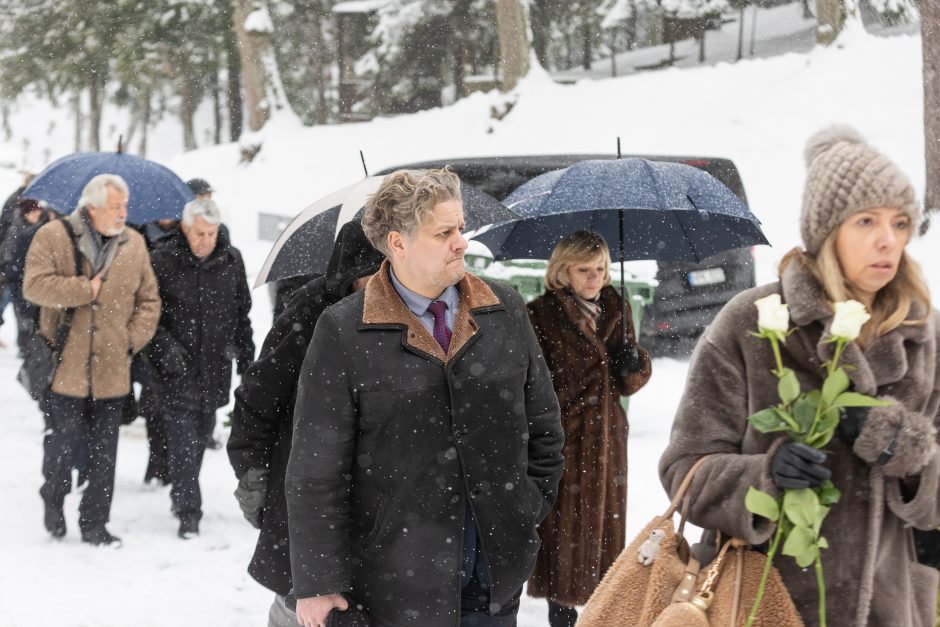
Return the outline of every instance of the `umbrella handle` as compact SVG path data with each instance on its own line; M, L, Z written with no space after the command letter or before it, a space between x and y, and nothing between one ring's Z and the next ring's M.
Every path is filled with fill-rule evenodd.
M623 330L623 335L624 343L628 342L627 341L626 297L625 286L625 278L624 263L625 259L624 242L624 210L619 208L619 250L620 272L621 302L621 307ZM618 139L618 154L619 152L619 137Z

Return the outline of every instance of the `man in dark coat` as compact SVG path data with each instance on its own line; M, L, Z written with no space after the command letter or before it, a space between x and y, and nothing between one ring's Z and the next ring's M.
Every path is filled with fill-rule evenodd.
M371 243L389 258L363 290L327 309L319 319L300 375L293 439L286 480L292 572L299 624L324 624L329 611L349 605L341 593L350 593L379 626L515 626L522 586L532 571L539 545L536 527L552 506L563 465L563 433L551 380L520 296L508 287L487 283L464 272L463 216L459 179L449 170L399 171L387 177L367 205L362 226Z
M11 227L0 245L0 277L5 288L10 290L10 296L16 316L18 332L17 339L20 352L25 351L27 341L37 325L39 316L39 307L23 298L22 289L26 258L30 244L37 231L55 214L41 203L35 199L20 198L16 204L20 226L15 229Z
M291 443L294 407L300 370L317 320L325 309L365 286L365 281L376 272L383 258L366 239L359 222L350 222L343 226L334 246L327 273L311 281L296 291L283 313L276 318L257 359L249 368L236 391L231 432L227 445L230 461L239 480L236 496L249 522L260 531L257 545L248 570L254 579L277 594L269 616L269 627L294 627L297 619L285 604L285 598L291 589L290 563L286 500L284 494L284 480Z
M201 514L201 496L198 479L208 435L215 426L216 410L229 402L232 360L236 360L238 374L243 374L253 359L254 349L249 313L251 302L243 261L239 252L219 230L220 216L218 209L211 200L189 202L185 207L180 231L153 252L152 259L163 304L159 326L148 351L155 368L155 390L167 437L168 480L172 483L171 496L174 512L180 520L179 536L185 539L197 533Z
M0 215L0 243L6 242L12 233L22 227L22 218L18 209L18 204L23 192L35 176L31 173L23 170L24 178L23 184L18 188L4 201ZM0 327L3 323L3 314L7 305L12 302L12 291L0 276L0 314ZM4 347L4 343L0 341L0 347Z

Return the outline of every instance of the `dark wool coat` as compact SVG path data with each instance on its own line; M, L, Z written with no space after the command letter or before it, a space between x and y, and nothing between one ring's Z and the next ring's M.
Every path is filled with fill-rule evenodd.
M845 348L843 363L857 393L894 397L896 406L873 409L852 450L837 437L827 445L829 469L842 497L824 521L822 532L830 546L822 551L829 625L934 626L939 573L916 562L911 528L928 529L940 526L940 465L935 426L940 405L940 372L938 368L938 315L932 311L925 323L899 327L879 338L863 351L854 342ZM760 433L748 424L746 417L779 401L771 343L750 334L758 328L755 300L777 292L789 306L792 327L797 328L782 347L783 365L794 370L804 390L821 388L824 362L831 358L835 345L821 341L832 320L821 286L807 269L795 262L787 268L780 282L744 291L729 302L706 331L692 356L685 392L676 417L669 446L659 462L662 481L671 495L691 465L704 454L715 454L694 477L689 521L706 529L719 530L757 545L768 541L774 530L770 521L747 512L744 502L749 485L778 496L768 468L785 435ZM814 569L800 569L792 558L781 555L774 560L807 626L818 624L817 593ZM888 464L880 465L876 460L897 432L897 449ZM908 319L915 320L927 314L916 306Z
M73 321L51 389L56 394L77 398L92 397L102 399L124 397L131 391L130 370L132 356L150 341L160 315L160 300L149 257L142 237L131 229L125 229L117 238L118 249L96 299L92 299L91 263L85 257L83 275L76 276L75 255L67 232L60 219L40 227L28 248L22 289L24 298L40 307L39 331L52 343L65 308L75 308ZM69 221L77 239L81 239L86 227L79 211L63 219Z
M391 284L387 262L363 290L331 307L320 317L302 370L295 416L294 437L286 481L294 587L298 598L348 591L386 626L457 626L460 621L460 571L465 503L471 503L491 575L491 608L496 611L512 598L530 575L540 545L536 527L552 506L562 469L563 433L551 380L520 297L509 287L489 284L468 274L457 285L460 297L448 355L403 302Z
M566 605L584 605L624 546L627 496L627 448L628 422L619 397L635 394L651 377L651 361L648 353L640 347L642 370L622 378L610 372L608 355L624 343L620 300L615 289L607 286L600 293L601 313L594 333L578 310L574 295L566 291L550 291L528 304L530 318L549 367L560 406L566 436L564 452L565 468L555 506L540 526L542 546L527 592L532 596L545 597ZM627 333L630 341L636 343L630 307L627 303Z
M248 369L236 391L231 432L227 445L229 459L239 480L251 469L269 469L265 505L262 513L260 534L248 571L258 582L280 595L287 595L291 588L290 561L286 499L284 493L284 481L291 444L294 408L299 375L316 322L324 310L347 296L355 279L375 273L383 258L367 241L358 223L349 223L340 230L326 274L309 282L295 292L282 313L276 318L257 359Z
M220 230L215 250L203 261L193 255L182 232L178 232L153 251L152 259L163 305L156 335L147 350L156 371L155 382L159 406L165 411L186 410L211 412L229 403L232 374L232 361L236 360L238 373L242 374L253 360L254 348L249 312L251 300L243 262L239 251L231 246L226 235Z

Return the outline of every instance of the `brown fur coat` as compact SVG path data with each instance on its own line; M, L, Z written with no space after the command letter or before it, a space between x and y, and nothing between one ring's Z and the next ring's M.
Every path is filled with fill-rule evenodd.
M863 352L856 343L846 346L843 362L857 392L895 398L897 406L873 409L852 451L837 437L826 447L832 479L842 495L821 528L831 547L822 551L829 625L932 627L938 582L937 570L916 563L911 528L930 529L940 525L940 464L935 427L940 406L940 373L938 369L938 313L932 312L925 323L901 326L874 341ZM822 386L822 363L831 358L834 345L821 341L832 319L820 285L808 270L795 263L788 267L780 282L744 291L725 306L698 344L690 365L685 392L676 416L669 445L660 460L660 474L666 490L672 494L695 459L714 452L695 476L690 521L707 529L717 529L759 545L772 537L772 523L745 510L744 499L749 485L777 495L769 470L770 460L786 436L759 433L749 425L746 417L779 401L770 342L749 334L757 329L756 299L779 292L790 309L791 325L797 328L782 347L784 366L794 369L804 391ZM774 560L806 625L818 625L817 592L813 568L801 570L790 557L781 555ZM882 467L875 462L897 427L901 427L893 459ZM908 319L918 320L928 313L916 306ZM902 497L902 476L907 490Z
M529 595L548 598L566 605L583 605L624 546L627 485L627 417L620 403L620 395L631 395L645 385L652 373L649 354L640 348L642 370L623 378L613 375L608 368L608 353L624 343L618 293L611 287L605 287L600 295L601 313L594 333L578 309L574 297L564 292L550 291L528 304L529 315L550 370L559 401L566 438L564 450L565 468L555 505L540 527L542 546L528 588ZM636 342L630 309L627 304L628 338Z

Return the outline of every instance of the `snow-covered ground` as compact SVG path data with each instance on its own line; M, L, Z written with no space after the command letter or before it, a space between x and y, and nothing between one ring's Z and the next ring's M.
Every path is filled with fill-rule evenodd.
M774 247L756 250L759 282L773 280L775 261L799 241L798 217L804 170L801 151L808 134L833 121L852 123L901 165L921 191L924 177L920 39L911 35L886 39L857 36L842 47L695 69L678 69L561 87L537 75L522 84L515 107L501 122L489 118L490 107L506 100L499 94L476 94L448 108L356 125L283 130L270 135L254 164L238 165L238 147L230 144L181 155L167 161L182 177L202 176L212 183L235 242L243 251L252 282L271 244L257 239L258 211L294 215L319 196L362 177L358 151L363 150L372 171L411 161L462 156L613 151L618 136L629 153L730 156L740 168L750 203ZM12 348L0 350L0 406L6 407L0 462L0 626L263 625L271 595L244 574L257 535L242 518L231 493L236 483L223 451L207 451L202 477L205 507L201 537L185 543L177 538L166 489L143 486L146 444L141 423L123 429L119 450L116 491L110 529L125 539L122 550L97 550L78 542L76 527L77 494L65 501L69 534L61 543L50 540L43 528L40 498L41 417L13 379L17 365ZM683 384L687 363L657 359L651 384L631 399L628 535L666 506L656 469ZM938 234L934 231L912 246L935 293L940 293ZM259 345L270 323L267 293L258 289L252 315ZM524 600L520 620L522 627L546 625L544 601ZM0 169L0 189L13 189L18 182L14 171ZM0 327L0 338L10 346L14 339L10 324ZM50 118L29 123L49 126L56 112L44 109Z

